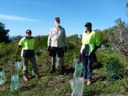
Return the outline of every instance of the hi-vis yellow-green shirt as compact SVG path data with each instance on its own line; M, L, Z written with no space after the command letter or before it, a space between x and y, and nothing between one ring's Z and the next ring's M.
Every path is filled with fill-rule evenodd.
M29 38L25 37L23 37L20 41L18 45L22 47L21 56L23 56L23 50L34 50L34 47L35 41L33 37Z
M100 40L98 36L97 37L96 32L92 31L93 32L84 32L82 35L82 41L81 54L83 50L84 49L86 44L90 45L89 46L89 56L90 54L93 50L94 50L95 46L99 46L100 44Z

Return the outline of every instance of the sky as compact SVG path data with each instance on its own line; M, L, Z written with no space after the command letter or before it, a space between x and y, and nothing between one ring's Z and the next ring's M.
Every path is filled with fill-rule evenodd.
M128 0L0 0L0 23L1 21L5 25L5 29L9 29L9 36L16 36L20 35L24 36L27 29L31 29L32 31L32 35L35 36L44 35L48 35L50 28L54 26L54 18L56 17L60 17L61 21L61 26L65 28L67 36L69 36L75 34L82 34L85 30L84 24L87 22L91 22L93 25L93 30L98 29L102 30L114 26L115 24L114 20L118 18L123 18L121 19L128 23L128 17L126 13L128 13L128 9L125 6L126 2L128 2Z

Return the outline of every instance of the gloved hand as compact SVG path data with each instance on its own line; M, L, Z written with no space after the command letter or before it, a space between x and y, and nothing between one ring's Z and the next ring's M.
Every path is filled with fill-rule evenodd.
M67 46L64 47L64 52L68 51L67 50Z
M51 50L51 46L47 46L49 47L47 49L49 53Z
M22 48L22 46L20 45L17 46L20 48Z
M101 45L97 46L96 45L93 51L93 53L95 53L97 49L101 47Z

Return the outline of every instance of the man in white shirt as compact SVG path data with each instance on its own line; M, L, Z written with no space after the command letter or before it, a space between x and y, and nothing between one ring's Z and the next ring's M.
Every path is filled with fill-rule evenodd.
M60 18L58 17L56 17L54 21L55 22L55 26L51 28L48 36L48 47L49 55L52 56L52 65L50 73L51 71L51 73L55 72L56 69L55 68L56 56L57 54L60 59L61 68L61 72L63 75L65 70L64 63L64 53L67 49L67 45L66 34L65 29L61 26L60 25Z

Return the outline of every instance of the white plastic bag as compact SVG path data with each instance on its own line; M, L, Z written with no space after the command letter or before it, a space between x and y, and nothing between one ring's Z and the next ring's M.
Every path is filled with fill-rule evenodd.
M19 89L19 84L20 86L19 79L19 75L17 74L13 74L15 75L12 75L11 79L10 90L11 92L16 91Z
M74 61L75 66L75 70L73 76L75 78L81 77L83 65L82 63L78 63L78 60L76 58Z
M5 84L6 80L6 78L4 70L0 71L0 85L1 85Z
M17 62L19 61L15 62L15 67L16 71L20 71L22 68L22 62Z
M33 68L32 70L32 76L36 76L36 73L35 75Z
M71 87L72 91L71 96L83 96L84 84L84 78L74 78L76 79L71 79L70 82Z

